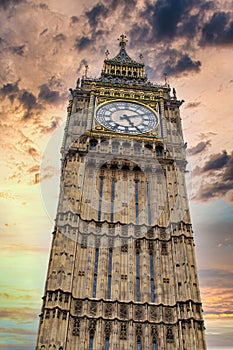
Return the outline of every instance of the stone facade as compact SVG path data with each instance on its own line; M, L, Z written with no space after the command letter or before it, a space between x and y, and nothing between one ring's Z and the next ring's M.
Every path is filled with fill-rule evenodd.
M112 61L106 57L100 79L91 79L84 76L72 93L68 108L67 119L62 149L61 187L45 290L36 349L78 350L129 350L205 350L206 346L192 230L185 184L186 160L179 108L182 102L177 100L175 90L171 96L169 84L153 84L146 79L143 63L131 60L125 50L125 37L121 36L120 52ZM96 120L96 109L103 103L116 100L135 102L148 107L156 112L158 122L155 129L145 133L130 135L105 128Z

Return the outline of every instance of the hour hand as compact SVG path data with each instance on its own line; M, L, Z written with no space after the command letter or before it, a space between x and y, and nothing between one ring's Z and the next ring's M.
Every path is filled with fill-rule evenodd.
M120 120L127 119L125 120L129 120L129 118L133 118L139 116L137 114L131 115L122 114L124 115L120 116Z

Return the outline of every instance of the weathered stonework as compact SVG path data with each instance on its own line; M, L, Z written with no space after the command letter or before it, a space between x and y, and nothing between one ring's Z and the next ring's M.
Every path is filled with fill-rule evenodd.
M143 63L137 63L126 56L124 36L120 41L121 51L112 61L106 58L101 78L91 79L84 77L74 90L67 111L67 119L62 150L61 187L45 290L36 349L79 350L103 349L162 350L205 350L206 346L194 248L193 235L185 183L186 160L179 108L182 102L177 100L175 93L171 97L169 85L151 84L146 77ZM155 129L149 132L136 135L120 134L99 124L95 117L96 108L102 103L115 100L137 101L155 110L158 115L158 123Z

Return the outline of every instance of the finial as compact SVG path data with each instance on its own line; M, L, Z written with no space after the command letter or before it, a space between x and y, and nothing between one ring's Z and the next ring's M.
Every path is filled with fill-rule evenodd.
M143 62L143 58L144 58L142 54L140 54L139 57L141 64Z
M176 99L177 98L176 94L176 90L177 89L173 88L173 98Z
M85 67L84 78L87 78L87 75L89 66L87 65L85 65Z
M106 58L107 60L110 53L109 50L106 50L105 52Z
M119 46L122 46L120 47L125 48L126 44L128 40L125 39L127 38L123 33L118 40L120 41Z
M164 73L165 84L166 86L168 82L167 79L168 76L167 73Z

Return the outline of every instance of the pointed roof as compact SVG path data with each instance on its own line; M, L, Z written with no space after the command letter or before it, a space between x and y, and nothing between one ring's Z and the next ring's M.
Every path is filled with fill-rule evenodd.
M106 55L105 63L116 63L126 64L124 63L133 64L134 66L138 66L142 67L145 65L141 62L138 62L134 60L130 57L126 51L126 43L129 41L125 38L127 38L123 33L118 40L119 40L120 51L119 52L114 58L110 59L108 59L109 51L108 53L108 49L105 53ZM142 58L142 55L140 55L140 58Z
M138 82L145 82L147 79L145 72L145 64L141 61L144 56L140 55L140 62L133 60L128 54L126 50L126 45L127 41L126 37L123 33L118 40L119 40L120 52L113 58L109 58L109 52L108 50L105 52L106 56L102 73L102 77L113 80L117 79L118 80L125 80L123 81L131 80L129 81L135 80Z

